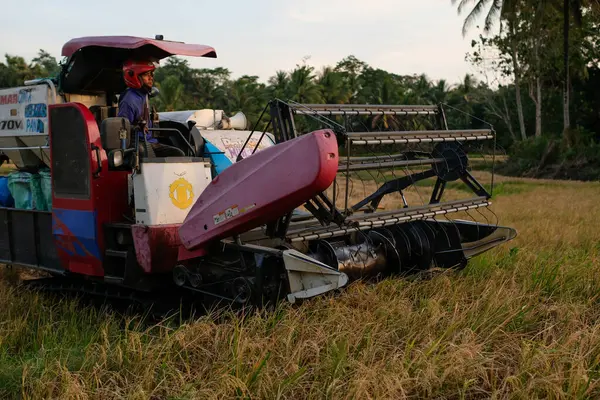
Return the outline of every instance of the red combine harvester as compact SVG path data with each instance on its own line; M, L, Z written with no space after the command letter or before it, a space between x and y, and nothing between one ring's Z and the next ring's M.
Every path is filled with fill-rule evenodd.
M51 169L51 204L47 210L0 208L0 262L46 271L54 277L43 280L47 286L117 295L125 293L149 294L186 291L244 305L308 298L344 287L350 280L399 274L434 268L461 268L474 256L515 237L514 229L463 219L448 220L449 213L484 215L491 196L469 171L468 146L493 138L493 130L449 130L442 106L300 104L276 99L269 102L257 125L266 129L238 130L218 109L159 114L159 127L149 129L161 142L179 147L187 156L158 158L148 153L140 156L139 127L117 116L117 95L125 89L121 66L128 58L143 57L158 60L174 55L216 58L214 48L164 40L129 37L89 37L74 39L64 45L61 53L66 58L58 78L26 82L24 86L0 91L8 100L0 105L0 118L11 121L12 130L0 130L0 147L21 170L34 171L45 166ZM433 190L428 196L422 194L431 178ZM484 146L480 154L489 154L489 148Z

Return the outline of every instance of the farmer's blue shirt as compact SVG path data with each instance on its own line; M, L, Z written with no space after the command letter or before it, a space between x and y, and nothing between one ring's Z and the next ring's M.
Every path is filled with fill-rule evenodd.
M135 89L129 88L119 97L119 104L118 117L126 117L132 124L140 120L144 119L145 104L147 97L146 93L140 89ZM152 143L158 143L157 139L151 136L150 131L146 135L147 142ZM152 121L150 121L149 114L146 116L147 120L147 127L152 127ZM139 132L140 140L143 140L143 133Z

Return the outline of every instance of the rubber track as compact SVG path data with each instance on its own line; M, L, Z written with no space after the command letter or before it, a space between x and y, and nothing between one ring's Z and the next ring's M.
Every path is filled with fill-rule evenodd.
M183 312L186 317L191 310L186 308L195 306L198 300L191 292L180 293L170 292L157 293L153 292L143 292L101 282L95 282L57 277L27 280L22 281L22 285L29 290L45 293L52 293L60 295L68 295L88 296L101 300L112 308L119 309L126 308L128 313L143 314L154 320L160 320L171 316L175 313ZM117 304L120 300L124 304ZM137 306L134 310L131 306ZM186 306L184 311L182 305Z

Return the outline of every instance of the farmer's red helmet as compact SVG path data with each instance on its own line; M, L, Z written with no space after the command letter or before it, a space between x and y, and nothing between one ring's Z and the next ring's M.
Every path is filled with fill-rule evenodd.
M140 79L139 80L139 75L150 71L154 71L157 67L157 63L150 61L129 60L124 63L123 68L124 80L127 86L133 88L138 89L142 87L142 83Z

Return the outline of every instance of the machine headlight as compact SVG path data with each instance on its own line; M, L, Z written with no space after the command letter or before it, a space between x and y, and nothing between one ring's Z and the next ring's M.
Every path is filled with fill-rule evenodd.
M113 150L109 152L108 159L109 167L114 168L122 166L124 162L124 153L122 149L116 149L118 150Z

